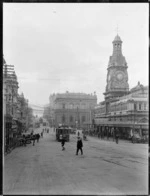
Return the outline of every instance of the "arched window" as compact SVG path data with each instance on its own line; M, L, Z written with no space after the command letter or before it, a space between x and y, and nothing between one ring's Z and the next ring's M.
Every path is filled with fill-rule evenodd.
M139 110L143 109L142 108L140 103L139 106Z

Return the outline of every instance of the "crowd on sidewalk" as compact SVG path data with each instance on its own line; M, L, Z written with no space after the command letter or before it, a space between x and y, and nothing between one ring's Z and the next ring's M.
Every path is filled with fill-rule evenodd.
M42 139L44 134L45 133L49 133L49 128L44 128L40 134L38 133L34 133L34 129L33 128L31 132L26 131L28 132L22 134L22 135L19 136L21 137L16 138L16 140L13 146L13 147L10 148L7 144L6 149L5 155L6 154L10 153L13 149L17 147L24 146L26 147L27 144L31 144L31 142L34 147L36 140L38 144L39 141L41 137Z

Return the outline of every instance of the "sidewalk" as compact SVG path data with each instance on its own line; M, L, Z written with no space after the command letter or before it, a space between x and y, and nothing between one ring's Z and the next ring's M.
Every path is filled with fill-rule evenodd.
M116 140L114 142L113 139L111 136L108 141L107 138L108 137L106 137L102 139L97 137L99 136L93 136L87 135L87 138L91 138L89 137L94 138L102 141L113 142L117 143L116 142ZM119 139L119 141L118 139L119 143L131 143L132 144L131 140ZM137 143L139 144L143 144L144 143ZM133 144L137 144L136 142Z

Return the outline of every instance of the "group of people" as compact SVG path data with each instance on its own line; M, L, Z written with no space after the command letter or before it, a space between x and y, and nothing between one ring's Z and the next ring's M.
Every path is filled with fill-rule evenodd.
M83 148L82 150L83 146L82 138L78 136L77 139L77 144L76 155L78 155L79 149L81 151L81 155L83 155ZM61 143L62 147L62 151L65 150L65 146L64 148L65 144L65 139L62 135Z
M30 135L26 136L23 134L22 143L25 147L26 145L28 140L33 141L33 147L35 144L36 139L38 143L39 142L40 136L39 132L38 134L33 134L33 131Z
M48 133L49 133L49 129L48 128L44 128L43 131L44 134L44 131Z
M35 141L37 141L38 144L40 137L43 138L43 136L44 132L45 132L49 133L49 129L48 128L44 128L40 134L39 133L35 134L34 135L34 130L32 130L31 134L30 134L26 136L23 134L23 137L21 141L24 146L26 146L27 142L27 140L30 140L34 142L32 142L33 146L35 145Z
M119 129L117 127L113 127L110 129L107 127L104 131L104 129L99 130L97 134L98 138L105 139L103 138L107 138L108 141L110 137L112 137L114 142L115 140L118 145L119 139Z
M38 134L35 134L31 135L31 139L33 142L33 147L35 144L36 139L38 143L39 142L40 136L39 132Z
M115 140L118 145L119 139L119 129L116 127L112 127L109 131L109 129L108 127L104 133L104 130L99 131L98 136L99 137L102 139L105 137L107 137L107 139L108 141L110 137L112 137L114 142Z

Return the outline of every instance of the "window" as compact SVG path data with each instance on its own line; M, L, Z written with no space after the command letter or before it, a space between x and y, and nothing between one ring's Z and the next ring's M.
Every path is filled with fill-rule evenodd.
M73 122L73 118L74 117L70 116L70 122Z
M85 116L82 116L82 122L85 122Z
M62 108L65 109L65 104L62 104Z
M71 109L73 109L74 105L73 107L73 104L70 104L69 107Z
M62 122L65 122L65 116L63 114L62 118Z
M137 106L135 102L134 104L134 110L138 109L137 108Z
M86 104L83 103L81 106L82 109L85 109L86 108Z
M147 106L145 102L144 105L144 110L147 110Z
M143 109L141 108L141 104L139 104L139 110Z

